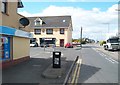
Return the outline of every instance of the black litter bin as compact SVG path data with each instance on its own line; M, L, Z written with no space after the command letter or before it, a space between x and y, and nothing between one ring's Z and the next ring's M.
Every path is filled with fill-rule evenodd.
M53 54L53 68L61 68L61 52L58 51L54 51Z

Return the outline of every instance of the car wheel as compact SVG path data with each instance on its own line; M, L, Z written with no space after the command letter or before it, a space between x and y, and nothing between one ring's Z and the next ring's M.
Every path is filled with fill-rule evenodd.
M108 49L109 51L108 46L105 47L107 51Z

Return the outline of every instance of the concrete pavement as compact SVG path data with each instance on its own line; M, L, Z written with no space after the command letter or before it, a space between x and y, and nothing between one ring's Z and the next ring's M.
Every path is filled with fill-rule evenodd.
M32 48L31 51L31 59L27 61L20 64L14 66L10 68L4 69L2 74L3 79L3 83L9 83L8 85L11 83L15 83L23 85L25 83L26 83L25 85L28 83L28 84L43 85L62 85L64 81L64 79L65 79L70 67L74 60L74 57L73 60L64 60L67 58L63 58L64 55L62 55L62 63L61 69L53 69L51 66L52 62L52 58L50 57L52 54L52 49L47 48L46 51L43 51L43 48L39 48L39 47L37 48ZM63 51L66 49L61 48L57 50L61 51ZM44 76L42 75L45 74ZM52 74L53 72L53 76ZM66 51L67 53L67 50Z
M65 69L66 68L66 64L67 64L66 60L64 60L62 59L62 61L61 61L61 68L53 68L53 65L52 64L50 66L48 66L48 68L42 74L43 77L51 79L52 78L53 79L62 77L65 72L66 69ZM65 58L64 58L65 59Z

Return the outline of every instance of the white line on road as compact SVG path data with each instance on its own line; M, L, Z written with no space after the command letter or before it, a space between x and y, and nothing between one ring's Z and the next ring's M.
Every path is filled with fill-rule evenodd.
M103 53L98 53L102 56L107 56Z
M111 58L108 59L110 59L116 63L118 64L119 62Z
M99 53L100 51L95 48L92 48L93 50Z
M114 63L112 60L106 57L105 59L106 59L112 63Z
M111 58L106 58L108 57L104 58L113 63L117 63L118 65L119 62Z
M94 48L91 48L94 50L100 54L100 55L106 57L104 58L112 63L117 63L118 65L119 62L111 58L107 58L106 56L108 56L103 53L99 51Z

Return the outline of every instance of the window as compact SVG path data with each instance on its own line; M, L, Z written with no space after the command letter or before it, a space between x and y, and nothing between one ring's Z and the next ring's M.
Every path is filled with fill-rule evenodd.
M31 38L30 40L30 44L33 44L31 43L36 42L36 38Z
M7 0L2 0L2 7L1 11L6 14L7 14Z
M64 29L60 29L60 34L64 34Z
M41 34L41 29L34 29L34 34Z
M35 21L35 24L33 25L37 26L41 26L42 24L42 20L39 18L35 18L37 19L33 21Z
M40 26L40 21L35 21L35 26Z
M46 29L46 34L53 34L53 29Z

